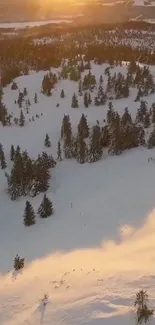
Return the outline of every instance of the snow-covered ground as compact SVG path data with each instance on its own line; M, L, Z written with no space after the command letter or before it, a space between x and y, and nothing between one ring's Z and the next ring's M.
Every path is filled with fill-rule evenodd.
M95 325L106 325L135 324L133 305L136 292L143 287L147 290L152 303L155 307L155 296L154 292L155 276L155 169L154 163L148 163L148 156L155 156L155 150L140 148L123 153L120 157L109 157L104 152L102 161L92 164L81 165L72 160L63 161L57 164L53 172L51 186L48 191L48 195L54 203L55 213L51 218L44 220L37 219L36 225L26 229L22 223L25 204L25 198L13 203L5 193L6 183L4 173L0 168L0 301L0 325L34 325L38 324L51 325L80 325L84 324ZM102 122L106 114L107 106L83 108L82 100L78 109L71 108L71 99L73 92L77 90L77 83L66 80L59 81L50 99L40 93L41 81L45 72L39 72L15 79L21 91L26 86L32 104L28 118L43 112L43 116L33 122L28 121L23 129L18 126L6 127L0 126L0 142L4 145L5 154L8 164L11 144L20 145L23 150L27 149L30 155L35 156L44 149L44 134L48 133L52 142L52 148L47 149L56 157L57 142L60 136L60 128L64 113L69 113L74 131L83 112L87 115L89 125L94 124L97 119ZM127 105L134 118L139 104L134 102L135 90L133 89L129 99L113 101L115 109L122 113ZM5 88L4 101L11 112L18 116L20 111L14 102L18 95L18 90L13 92L9 86ZM15 278L13 274L13 260L17 252L21 257L25 257L26 265L22 272ZM91 66L97 78L104 72L105 66ZM35 210L42 199L42 194L30 200ZM46 306L42 309L41 300L48 293L49 300ZM33 104L34 92L38 93L39 104ZM146 99L150 106L155 99L155 94ZM60 94L62 87L66 95L65 99L60 99ZM112 72L119 71L123 72L126 68L116 67ZM152 72L155 77L155 67ZM55 106L59 101L60 107Z

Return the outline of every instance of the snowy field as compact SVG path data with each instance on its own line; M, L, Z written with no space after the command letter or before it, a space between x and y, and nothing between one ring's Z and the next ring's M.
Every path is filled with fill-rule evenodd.
M133 311L133 305L136 292L143 288L147 290L153 307L155 304L155 194L155 166L153 162L148 164L148 156L155 157L155 150L150 150L139 148L124 153L120 156L108 156L104 152L102 161L92 164L81 165L72 160L64 160L58 163L53 172L51 186L47 193L54 203L55 213L52 217L46 220L37 219L36 225L27 229L23 224L23 213L25 206L25 198L13 203L5 193L6 181L3 170L0 169L0 307L0 325L36 325L40 324L49 325L121 325L135 324L135 317ZM30 123L28 118L25 127L21 128L19 126L5 127L0 126L0 141L3 145L6 159L8 163L11 144L20 146L28 151L31 156L35 157L44 150L44 134L48 133L52 142L52 147L46 150L56 158L57 142L60 137L60 130L62 119L65 113L70 115L73 133L76 128L82 113L86 113L89 126L94 124L98 118L101 123L106 115L108 105L97 107L93 105L84 109L82 101L77 109L71 108L71 99L74 91L77 91L77 83L68 80L58 81L52 96L48 98L40 93L42 78L46 72L32 73L28 76L20 77L15 79L21 91L25 86L32 104L29 117L34 116L43 112L43 116ZM129 99L113 100L114 108L121 114L127 106L134 118L140 103L133 101L136 93L134 88ZM19 117L20 110L14 103L18 95L18 90L11 91L11 85L4 89L4 101L10 112ZM13 260L16 254L25 257L26 265L22 272L15 278L13 274ZM105 66L92 65L92 70L98 78L105 71ZM35 210L43 195L40 195L30 200ZM45 294L49 294L49 301L46 307L42 309L41 300ZM150 106L155 101L155 94L146 99ZM64 89L66 95L65 99L60 99L60 89ZM33 104L34 92L38 94L38 104ZM113 72L124 71L126 66L114 68ZM153 66L151 72L155 78L155 70ZM59 101L60 107L55 106ZM56 68L51 71L57 72Z

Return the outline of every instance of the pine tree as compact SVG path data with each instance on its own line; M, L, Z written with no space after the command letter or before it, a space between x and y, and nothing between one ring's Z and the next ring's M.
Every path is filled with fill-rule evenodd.
M19 124L22 128L23 127L25 123L25 119L22 109L20 113Z
M64 152L65 158L71 158L72 156L72 129L69 115L64 115L63 122L62 120L61 134L61 138L63 138L64 142Z
M47 218L52 215L53 215L54 211L53 210L53 204L50 200L46 195L47 194L45 194L38 210L38 214L39 214L41 218Z
M61 143L62 142L58 141L57 155L57 161L62 161L62 157L61 148Z
M4 151L1 151L1 160L0 158L1 164L1 169L5 169L7 166L7 164L5 158Z
M144 128L148 128L150 125L150 115L148 111L144 117Z
M89 93L85 92L84 97L84 106L87 108L89 105L88 98L88 94Z
M13 81L11 88L11 90L15 90L18 89L17 83Z
M15 154L15 150L13 145L11 145L10 156L10 160L13 161L14 159Z
M65 97L65 93L63 89L61 91L60 97L63 98Z
M26 206L24 212L24 217L23 215L24 221L24 225L26 226L30 226L35 224L36 222L35 218L36 218L34 210L32 206L29 201L26 201Z
M87 158L88 152L87 147L85 142L83 138L80 136L77 141L77 160L80 164L84 164L86 162L88 157Z
M45 147L51 147L51 142L48 134L46 134L44 144Z
M89 135L89 128L87 123L87 119L85 115L83 113L82 115L78 125L78 133L79 137L82 137L83 139L88 137Z
M154 314L154 310L153 309L149 309L148 304L148 296L147 291L141 290L136 294L136 298L134 303L134 307L136 307L137 324L141 324L143 322L147 323L153 315Z
M38 98L37 93L35 93L34 98L34 103L37 104L38 102ZM30 105L29 104L29 106L30 106Z
M95 162L100 160L102 156L103 150L102 146L101 145L101 130L99 125L98 124L93 127L92 132L90 139L89 158L89 162Z
M14 270L17 271L23 268L24 268L24 264L25 260L24 258L19 258L21 257L17 254L14 260Z
M92 102L91 95L89 91L88 100L88 101L89 106Z
M107 111L107 118L106 116L107 120L107 123L110 124L114 117L114 113L113 106L112 102L109 102L109 107Z
M121 121L122 125L125 126L128 124L131 124L132 122L131 114L129 112L127 107L126 107L123 115Z
M14 157L15 161L21 154L21 150L19 145L17 145L15 152Z
M147 148L150 149L154 147L155 147L155 126L153 130L151 133L150 133L147 144Z
M24 96L27 96L28 93L26 87L25 87L23 92Z
M100 79L99 83L100 82L101 85L103 82L103 78L101 74Z
M78 108L79 104L78 106L78 100L75 93L74 93L72 98L72 102L71 107L74 108Z
M152 123L155 123L155 103L153 103L151 109L152 119Z
M79 83L79 87L78 91L80 96L82 96L82 80L80 79Z
M1 159L3 150L3 146L0 142L0 161Z

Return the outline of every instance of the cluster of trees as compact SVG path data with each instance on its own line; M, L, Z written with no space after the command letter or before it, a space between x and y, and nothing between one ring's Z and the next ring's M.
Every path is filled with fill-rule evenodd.
M20 113L19 118L13 116L13 112L10 114L8 114L8 110L6 106L3 101L3 88L4 87L0 86L0 122L1 122L3 126L10 126L14 123L19 126L22 127L25 125L25 116L23 110L24 109L26 114L29 114L31 105L30 99L25 97L29 96L28 95L27 87L26 89L25 87L23 91L19 91L17 100L14 101L15 104L18 104L19 110L20 108ZM14 90L18 88L18 86L17 84L14 80L11 87L12 90ZM34 103L37 104L38 102L38 96L36 92L34 95ZM36 114L36 118L38 118L41 116L38 114ZM34 116L32 116L32 121L34 121ZM43 115L43 113L40 114ZM28 120L31 121L31 119Z
M54 212L53 205L52 201L48 198L46 194L45 193L42 201L37 211L38 215L43 219L50 217ZM29 201L26 201L26 204L24 212L23 219L24 225L28 227L35 224L36 222L36 214L34 210L34 209Z
M90 26L83 28L70 29L69 26L58 31L54 32L54 27L50 32L46 29L46 36L50 33L50 37L54 37L56 41L52 43L48 42L42 43L33 42L30 38L21 38L1 40L1 50L0 63L2 68L1 75L1 82L2 86L5 86L11 82L17 77L21 75L27 75L31 69L37 71L44 70L48 70L52 67L59 67L65 57L74 63L74 69L65 66L61 75L65 78L69 76L71 80L79 80L79 72L82 72L85 68L90 68L89 61L94 60L99 64L107 62L118 62L122 61L135 62L137 61L148 64L155 64L155 53L154 49L150 49L145 46L144 37L147 41L147 34L142 35L144 43L143 48L133 46L123 43L123 39L127 35L123 33L127 27L122 25L116 31L115 26L111 26L111 28L116 34L110 33L106 26ZM140 39L139 27L135 27L131 35L131 40L135 38L138 32L138 36ZM78 57L80 53L84 58L85 62L80 63ZM117 36L118 42L112 40ZM50 80L46 80L48 85ZM70 41L66 42L67 37ZM149 38L154 36L151 34Z
M29 195L33 197L42 192L46 192L49 187L49 181L51 177L51 173L50 169L56 167L56 161L54 160L52 155L48 155L46 152L42 152L42 154L39 154L36 160L31 159L28 155L27 151L22 152L19 146L15 149L12 144L10 154L10 160L14 163L10 174L6 173L5 174L7 181L7 190L9 195L12 200L16 200L18 197L25 196Z
M92 103L91 93L96 89L97 90L97 94L94 99L94 105L96 106L105 105L108 100L120 99L124 98L128 98L130 93L130 87L137 87L137 93L135 101L140 101L142 97L147 96L155 92L155 87L153 77L148 67L141 67L137 64L135 62L131 62L127 68L127 72L126 77L120 72L111 76L110 71L110 67L105 68L105 75L109 76L106 82L101 74L99 81L99 85L97 89L97 83L95 75L93 75L89 69L89 73L85 75L83 80L80 78L78 86L78 94L83 97L84 106L87 107ZM71 108L78 108L79 104L77 95L74 93L72 97ZM113 63L112 68L116 65Z
M61 138L63 141L63 150L65 158L75 158L78 162L82 163L89 162L93 162L97 161L101 159L104 148L108 148L108 152L113 155L117 155L121 154L124 150L134 148L140 146L146 146L149 148L155 147L155 126L149 136L146 142L146 129L151 125L155 123L155 106L154 102L149 110L147 108L147 104L144 100L140 102L140 107L137 111L136 120L133 120L129 112L127 107L126 107L122 116L121 116L115 111L113 107L112 102L109 102L109 107L107 111L107 115L102 126L99 124L99 120L91 129L88 125L86 116L83 113L82 115L77 128L77 134L73 136L71 123L69 115L64 115L62 123L61 132ZM61 144L59 143L59 149Z
M44 75L42 82L42 86L41 89L42 93L48 96L51 96L52 92L51 94L51 90L55 87L54 86L57 82L57 78L56 74L53 74L52 72L48 72L50 73Z

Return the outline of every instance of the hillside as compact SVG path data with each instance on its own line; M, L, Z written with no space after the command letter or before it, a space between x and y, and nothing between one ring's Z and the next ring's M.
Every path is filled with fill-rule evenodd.
M63 161L58 161L56 166L52 170L52 175L47 193L48 197L52 200L54 208L54 215L47 219L40 219L37 213L36 224L28 228L23 225L23 217L26 199L29 199L36 213L43 196L42 192L34 198L28 196L12 201L6 192L7 182L4 173L10 173L13 164L10 160L10 151L11 145L20 146L21 150L26 150L33 159L37 158L38 153L45 151L57 159L57 144L60 139L62 121L65 114L70 116L73 135L76 136L78 124L82 114L85 114L90 129L98 122L101 128L106 125L110 99L100 105L94 105L102 75L103 79L102 87L105 92L108 82L108 70L112 77L122 75L126 79L129 63L122 62L116 66L108 63L100 64L91 61L89 66L92 75L96 78L96 84L91 93L92 102L88 107L84 107L84 91L82 96L78 93L79 83L65 76L65 68L62 75L63 64L57 68L51 68L51 73L56 75L58 79L52 90L52 95L48 97L41 92L43 78L49 71L30 71L28 75L20 76L14 79L19 89L12 90L12 83L4 87L3 101L11 115L11 126L0 126L0 141L3 146L7 165L5 169L0 169L0 205L1 209L0 224L0 325L55 324L77 325L86 324L92 325L109 324L134 324L135 318L133 307L136 292L143 288L148 290L151 305L155 304L154 286L155 230L155 214L154 210L155 202L154 188L155 180L155 168L154 161L147 162L149 157L155 157L155 148L147 149L145 145L122 151L121 155L109 155L107 147L103 148L103 155L97 162L80 164L76 159L66 159L62 150ZM113 96L112 103L115 111L122 117L127 106L134 122L140 105L140 101L135 101L139 85L129 86L129 93L127 98L116 99L113 86L108 96ZM153 114L150 109L155 101L155 94L150 92L150 87L147 95L142 97L143 102L147 101L147 109L149 113L150 125L144 128L146 143L153 128L152 120ZM20 272L13 272L13 261L16 253L25 258L25 268ZM76 109L71 107L73 92L77 95L79 105ZM25 124L22 128L15 119L19 119L22 108L25 118ZM155 80L155 66L147 66L152 76L151 87ZM20 108L17 101L19 95L26 87L26 91ZM45 148L44 141L47 132L53 146ZM44 309L41 300L48 293L48 303ZM81 80L90 73L87 67L81 74ZM65 98L60 98L62 88L65 94ZM138 64L139 68L143 70L145 64ZM36 92L38 102L33 101ZM27 104L29 99L31 103L29 110Z

